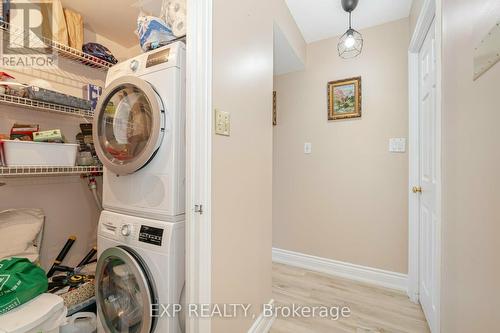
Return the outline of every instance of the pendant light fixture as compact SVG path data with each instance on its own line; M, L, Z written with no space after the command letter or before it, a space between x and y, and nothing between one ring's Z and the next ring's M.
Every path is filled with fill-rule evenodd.
M349 14L349 27L347 31L341 36L337 47L339 56L344 59L353 58L357 56L361 53L363 45L363 39L361 34L357 31L351 27L351 17L352 11L356 8L358 4L358 0L341 0L343 9Z

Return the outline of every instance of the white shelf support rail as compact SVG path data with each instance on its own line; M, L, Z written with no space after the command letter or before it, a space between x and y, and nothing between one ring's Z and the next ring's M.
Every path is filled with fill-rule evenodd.
M53 176L76 175L80 174L83 175L101 175L103 170L102 166L75 166L71 167L51 166L8 166L6 167L0 167L0 177L13 177L36 176Z
M24 48L26 53L32 54L37 52L25 46L26 38L30 41L29 45L38 45L45 48L49 51L52 49L52 51L60 56L80 63L95 69L104 70L104 71L113 66L113 64L111 63L96 57L85 53L79 50L60 43L48 38L36 36L31 32L26 33L22 27L17 27L8 23L7 21L0 20L0 29L3 33L3 42L9 41L10 45L17 45L20 49ZM40 45L40 40L44 44Z
M93 118L94 112L90 110L86 110L67 106L63 105L40 101L35 100L11 95L0 94L0 103L10 105L30 108L42 111L74 116L86 118Z

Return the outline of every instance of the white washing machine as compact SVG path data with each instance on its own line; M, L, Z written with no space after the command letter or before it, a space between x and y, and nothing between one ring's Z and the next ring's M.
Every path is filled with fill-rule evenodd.
M170 316L165 314L163 309L179 303L185 276L185 254L184 223L170 223L119 214L112 212L102 211L98 229L98 260L96 272L96 299L98 311L98 333L181 333L180 315L174 316L173 311L169 311Z
M106 210L143 217L171 221L184 214L185 199L185 45L181 42L177 42L120 63L109 69L106 79L106 84L95 111L93 135L97 154L104 165L103 190L103 206Z

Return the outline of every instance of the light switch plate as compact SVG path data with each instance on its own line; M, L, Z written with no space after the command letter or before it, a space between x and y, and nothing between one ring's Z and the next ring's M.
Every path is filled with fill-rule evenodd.
M219 135L230 136L230 114L227 112L221 111L217 109L215 109L215 133Z
M304 143L304 153L307 154L311 154L312 150L312 144L310 143Z
M402 153L406 152L406 139L404 138L391 138L389 141L389 151L392 152L398 153Z

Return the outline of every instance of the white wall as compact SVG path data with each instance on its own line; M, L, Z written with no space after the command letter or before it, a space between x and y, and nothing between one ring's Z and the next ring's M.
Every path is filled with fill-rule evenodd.
M361 31L366 42L362 53L357 59L343 60L337 54L337 37L309 44L307 48L306 70L275 77L274 83L277 94L278 125L274 129L273 205L273 247L300 252L326 258L403 273L407 273L407 247L408 220L407 197L408 157L406 153L398 154L388 152L388 140L393 137L406 138L408 133L407 53L409 41L409 19L403 19ZM355 76L362 76L362 118L349 120L327 121L327 82ZM312 142L312 154L306 156L303 152L304 142Z
M423 6L424 2L424 0L413 0L412 3L409 19L410 19L410 37L411 37L413 33L419 16Z

